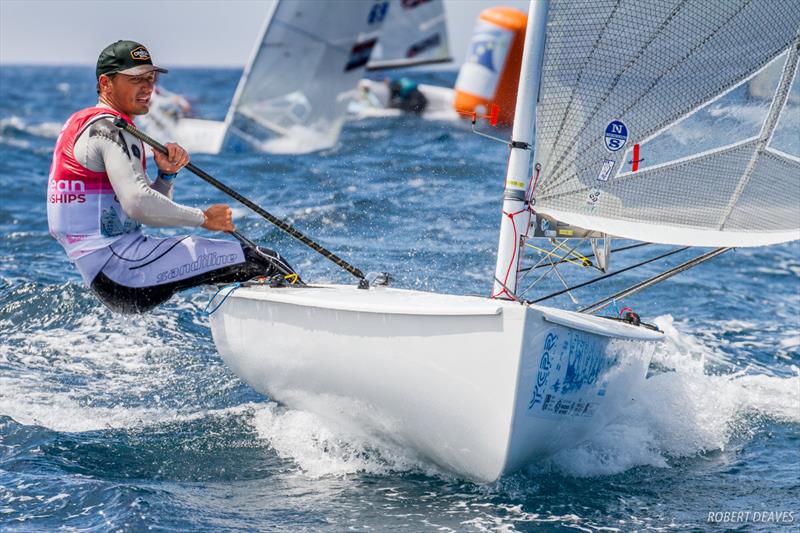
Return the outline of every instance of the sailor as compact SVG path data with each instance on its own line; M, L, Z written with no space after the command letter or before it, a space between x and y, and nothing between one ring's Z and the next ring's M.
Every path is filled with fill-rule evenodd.
M420 91L416 82L406 77L402 77L394 80L386 80L390 92L389 107L400 109L409 113L422 114L427 106L428 101L424 94Z
M48 220L50 232L63 247L80 272L84 281L108 308L120 312L144 312L167 300L178 291L204 284L244 281L259 276L270 278L294 273L293 269L274 251L241 245L236 242L185 235L160 238L143 234L142 225L157 227L201 227L211 231L234 231L229 205L215 204L204 210L179 204L171 200L177 172L190 161L186 150L174 143L166 144L167 154L153 153L158 175L153 183L147 178L145 146L133 136L114 126L113 121L120 117L131 124L134 116L147 114L158 75L168 71L153 64L148 50L137 42L120 40L106 47L99 56L96 69L98 105L77 112L67 120L57 140L48 183Z

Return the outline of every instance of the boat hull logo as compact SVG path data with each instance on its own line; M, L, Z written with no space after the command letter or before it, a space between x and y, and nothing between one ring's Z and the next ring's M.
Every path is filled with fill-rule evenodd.
M606 149L611 152L616 152L625 146L628 138L628 131L626 125L620 121L616 120L608 124L605 130L604 141Z

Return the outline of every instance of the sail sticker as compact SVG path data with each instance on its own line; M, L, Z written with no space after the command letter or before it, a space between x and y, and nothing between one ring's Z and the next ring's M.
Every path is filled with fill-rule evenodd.
M385 1L381 3L374 4L371 9L368 16L368 24L371 25L383 22L387 14L389 7L389 1Z
M368 40L361 42L355 44L352 49L347 63L345 67L345 72L365 66L369 61L370 56L374 47L377 42L377 38L373 38Z
M589 192L586 203L587 211L591 213L595 210L597 206L602 195L602 190L597 187L593 187Z
M633 147L632 159L630 162L632 166L631 171L634 172L638 171L639 163L644 160L640 158L640 144L636 143Z
M608 124L605 130L604 139L606 149L611 152L616 152L625 146L628 138L628 131L626 126L621 121L615 120Z
M603 163L601 170L596 179L599 181L606 182L609 178L615 164L615 161L606 159Z

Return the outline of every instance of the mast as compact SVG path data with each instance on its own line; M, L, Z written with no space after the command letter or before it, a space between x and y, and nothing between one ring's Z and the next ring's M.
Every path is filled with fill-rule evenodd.
M531 216L526 199L526 191L530 166L536 115L536 105L538 98L545 41L549 0L531 0L529 10L513 126L511 150L505 183L503 209L492 298L515 299L519 263L522 253L522 241L528 231Z

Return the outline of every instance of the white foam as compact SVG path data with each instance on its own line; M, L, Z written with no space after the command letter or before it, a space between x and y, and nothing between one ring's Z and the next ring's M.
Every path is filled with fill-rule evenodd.
M428 470L433 468L414 458L404 449L380 441L374 438L345 429L309 412L288 409L271 402L261 405L254 415L253 424L260 438L268 442L280 457L293 460L307 477L317 478L327 476L344 476L361 472L373 474L384 474L417 468Z
M666 466L670 457L686 457L713 450L724 450L734 437L748 437L758 428L757 417L765 417L781 422L800 423L800 374L788 377L760 374L739 373L723 375L707 374L706 367L709 360L722 358L711 347L705 346L692 336L682 334L674 327L671 316L657 318L656 323L666 334L666 341L654 357L654 362L672 370L649 377L632 395L634 400L605 430L587 442L558 454L552 461L556 467L573 475L588 476L614 474L639 465Z
M172 405L189 405L185 408L166 407L162 405L160 396L174 395L191 388L193 379L215 380L213 368L205 368L199 376L184 371L187 365L186 338L181 339L176 315L168 313L129 317L116 316L99 306L82 316L70 327L31 331L9 331L3 335L3 344L0 348L0 366L4 369L0 379L0 415L8 416L23 424L34 424L58 431L86 431L110 428L125 428L191 419L208 414L201 408L193 406L191 402L173 401Z

